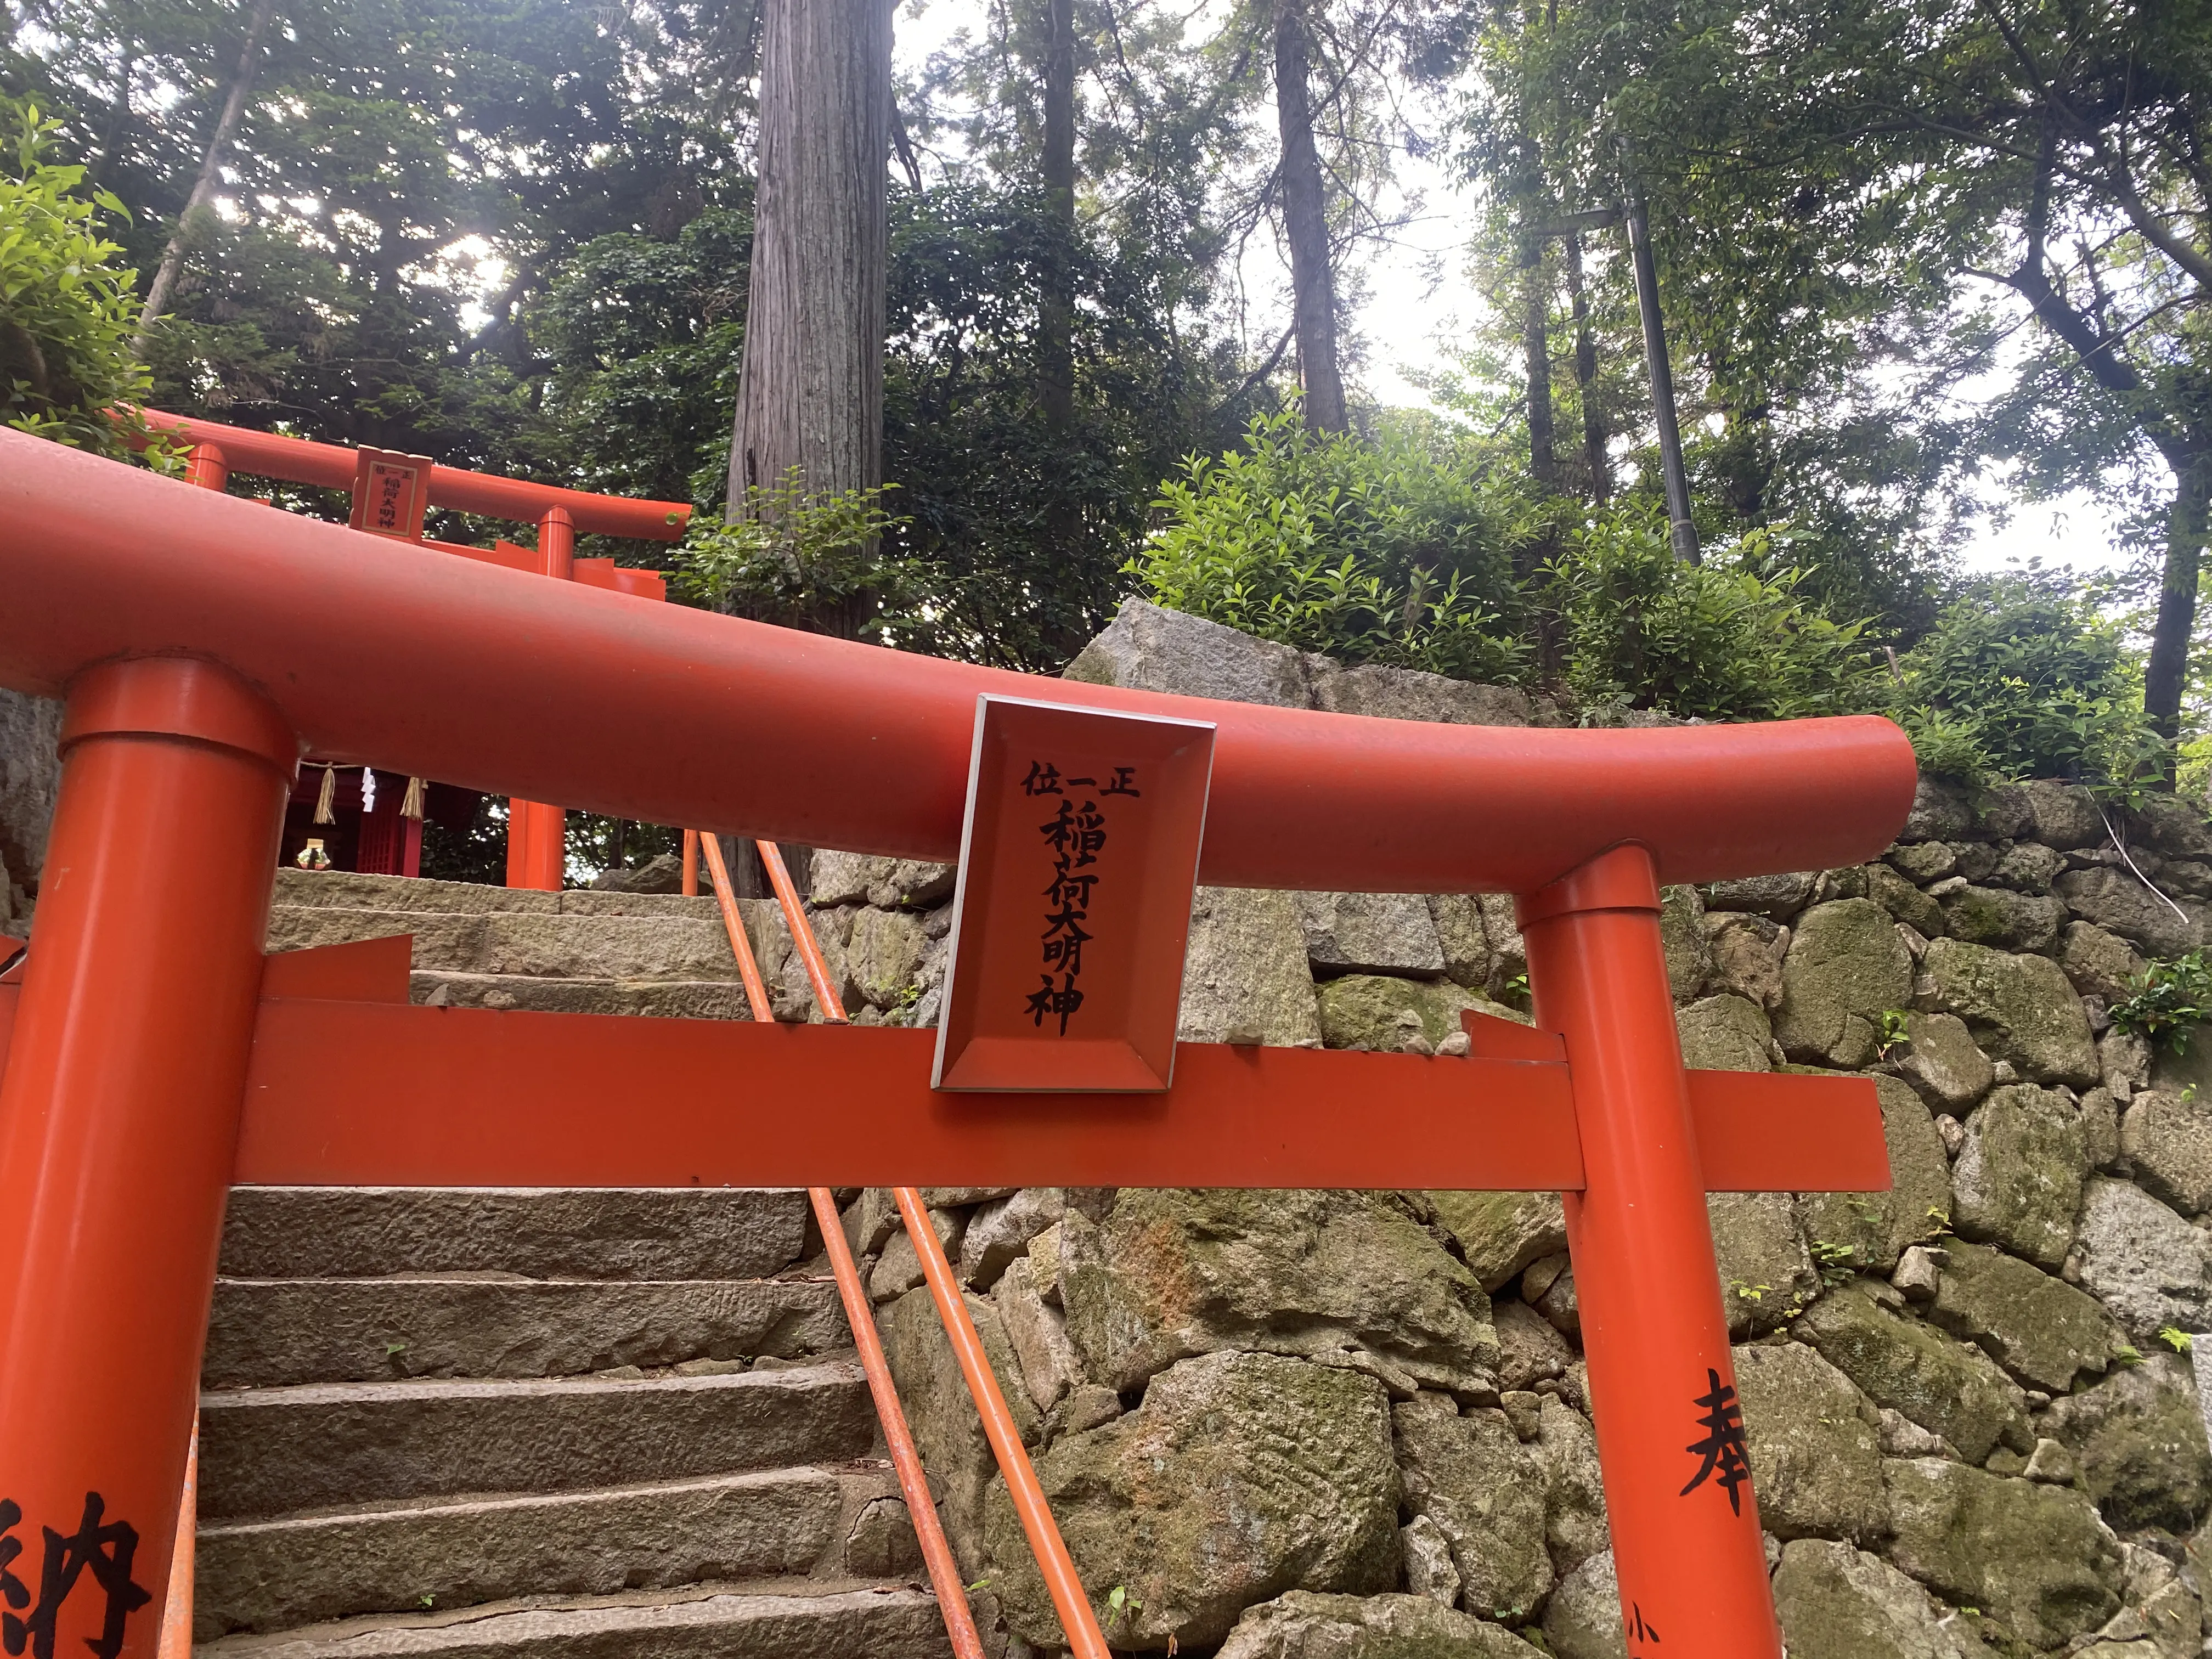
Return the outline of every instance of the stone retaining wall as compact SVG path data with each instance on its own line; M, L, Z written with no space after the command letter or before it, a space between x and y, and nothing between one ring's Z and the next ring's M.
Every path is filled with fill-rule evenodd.
M1936 1659L2085 1650L2098 1659L2181 1659L2203 1649L2195 1553L2212 1492L2212 1462L2185 1335L2212 1322L2212 1057L2164 1055L2111 1028L2106 1010L2146 959L2202 944L2212 893L2212 825L2172 802L2111 824L2083 791L2033 783L1980 796L1925 784L1900 842L1871 866L1668 890L1663 925L1686 1056L1695 1066L1867 1071L1877 1079L1897 1184L1888 1194L1716 1194L1711 1210L1778 1603L1794 1659ZM1623 1654L1559 1200L1553 1194L935 1189L932 1210L1086 1583L1122 1591L1108 1622L1116 1648L1256 1659ZM1452 1064L1458 1011L1525 1006L1524 957L1503 899L1200 890L1182 1018L1185 1038L1413 1050ZM886 1193L866 1192L846 1214L957 1549L1014 1656L1057 1648L1058 1631ZM1328 663L1134 602L1070 672L1119 684L1490 724L1559 718L1511 691ZM817 856L813 897L835 967L863 1021L930 1024L943 971L949 871L830 853Z

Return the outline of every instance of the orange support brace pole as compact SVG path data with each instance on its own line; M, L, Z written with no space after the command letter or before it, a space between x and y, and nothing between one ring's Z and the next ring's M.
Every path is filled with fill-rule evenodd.
M810 1188L810 1200L823 1236L889 1449L957 1659L983 1659L983 1650L959 1571L945 1539L920 1455L911 1436L873 1321L873 1311L864 1289L830 1188Z
M173 1552L167 1597L163 1610L160 1632L158 1659L191 1659L196 1564L198 1429L196 1425L188 1453L185 1480L178 1513L176 1541Z
M756 846L803 963L824 1024L843 1024L848 1022L840 995L830 980L826 968L794 884L775 842L756 841Z
M686 896L698 896L701 833L694 830L685 830L683 833L681 894Z
M738 909L718 839L708 838L704 846L714 891L747 996L753 1020L764 1024L775 1022L772 1006L741 915Z
M1030 1547L1075 1659L1111 1659L1087 1595L1048 1507L951 1270L916 1188L894 1188L894 1194L942 1322Z
M298 755L293 734L271 705L224 668L186 658L149 658L87 669L70 685L62 738L63 774L40 907L0 1094L0 1494L35 1589L43 1535L50 1572L73 1547L82 1570L57 1616L52 1652L154 1659L185 1477L224 1205L234 1170L283 807Z
M1539 1026L1562 1034L1573 1081L1586 1184L1564 1201L1630 1659L1781 1659L1756 1500L1751 1488L1701 1170L1659 928L1660 896L1653 859L1642 846L1624 843L1517 902Z

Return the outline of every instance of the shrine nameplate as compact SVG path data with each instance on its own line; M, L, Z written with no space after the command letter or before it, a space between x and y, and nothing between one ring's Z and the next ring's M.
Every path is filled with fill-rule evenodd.
M364 447L358 451L349 522L351 528L398 539L421 541L426 514L431 461L426 457Z
M943 1090L1152 1092L1170 1086L1182 976L1212 760L1213 725L985 696L979 698L953 927L932 1085Z

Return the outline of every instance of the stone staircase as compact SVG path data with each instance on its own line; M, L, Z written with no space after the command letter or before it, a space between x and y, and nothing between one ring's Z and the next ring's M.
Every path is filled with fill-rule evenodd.
M804 1194L793 1191L240 1188L232 1194L204 1370L195 1651L230 1659L375 1659L400 1655L508 1659L933 1659L950 1653ZM711 901L594 893L538 894L392 878L284 873L270 933L272 950L413 932L416 1000L569 1011L744 1017L743 996Z

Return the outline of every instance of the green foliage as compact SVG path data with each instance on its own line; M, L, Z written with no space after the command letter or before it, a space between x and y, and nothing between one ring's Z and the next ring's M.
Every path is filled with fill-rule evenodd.
M718 611L784 626L859 638L880 638L916 595L911 563L884 551L884 533L904 521L882 509L883 489L853 489L830 495L810 495L795 466L774 488L751 487L740 519L693 528L678 553L678 591Z
M1855 712L1879 702L1877 673L1857 623L1837 623L1803 602L1797 592L1805 573L1779 562L1784 538L1769 531L1751 532L1733 547L1710 549L1702 565L1684 564L1672 556L1664 510L1647 497L1632 497L1613 511L1595 516L1547 571L1566 654L1568 685L1586 704L1650 707L1707 720L1763 720Z
M1923 770L1971 781L2057 776L2127 791L2155 771L2160 750L2141 711L2120 630L2054 576L2032 572L1970 582L1921 643L1904 657L1899 715L1912 738Z
M1386 428L1377 442L1310 433L1291 411L1253 420L1244 448L1216 458L1192 457L1164 486L1155 509L1166 520L1127 567L1156 601L1266 638L1352 661L1419 669L1468 679L1510 683L1523 677L1530 654L1512 625L1522 606L1511 577L1511 550L1522 534L1514 500L1401 430Z
M2112 1006L2111 1014L2114 1025L2180 1054L2185 1053L2197 1027L2212 1015L2212 968L2201 949L2172 959L2154 962L2130 983L2130 995Z
M142 401L150 380L131 344L139 307L132 289L136 273L116 262L122 249L100 234L101 216L128 218L120 202L106 190L83 191L84 167L57 164L50 156L60 124L30 106L15 112L12 153L0 162L0 416L9 427L111 457L130 453L127 434L144 432L135 415L112 420L107 410ZM0 118L12 113L0 100Z

